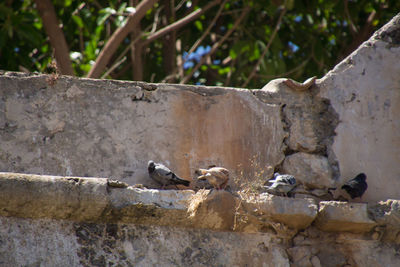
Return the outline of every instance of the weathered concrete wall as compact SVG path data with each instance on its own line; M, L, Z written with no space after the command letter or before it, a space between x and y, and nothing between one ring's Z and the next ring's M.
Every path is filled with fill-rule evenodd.
M299 93L287 87L282 79L273 80L261 90L250 90L81 79L17 73L1 73L0 78L0 171L58 175L91 176L117 178L130 183L151 183L146 172L147 161L151 159L165 163L185 178L190 178L195 168L215 164L230 168L236 177L240 174L239 163L247 176L254 174L253 156L260 169L271 165L276 170L295 174L304 187L317 194L362 172L367 174L369 187L364 198L370 203L344 203L304 197L292 199L263 194L257 195L241 195L215 191L205 196L193 217L187 217L188 200L195 196L193 191L153 190L125 187L106 179L23 175L8 173L0 174L0 265L9 266L81 266L117 265L128 266L162 265L167 266L246 266L400 266L400 201L387 198L400 199L400 148L400 121L395 117L400 111L400 79L399 54L400 14L308 91Z
M152 185L145 170L148 159L162 162L186 179L192 179L194 169L214 164L224 166L232 171L237 178L243 170L244 176L252 177L256 164L258 169L264 169L270 165L277 171L292 173L308 188L324 188L337 186L361 172L367 173L369 187L363 199L367 201L384 200L388 198L400 198L400 164L400 121L395 117L400 111L400 67L397 63L400 59L400 48L398 40L399 22L398 16L306 92L297 92L286 86L283 78L272 81L260 90L156 84L61 77L54 81L51 76L4 73L0 77L0 171L10 171L41 174L86 176L118 178L131 184L138 183Z
M272 234L264 233L253 234L224 232L216 232L199 229L184 229L154 226L142 226L130 224L92 224L46 219L37 220L0 217L0 266L186 266L261 266L279 267L294 266L308 266L312 267L323 266L360 266L393 267L399 266L400 260L398 252L395 245L385 245L375 240L352 234L322 234L314 229L310 229L295 236L293 246L288 248L279 243Z
M264 194L258 195L233 195L225 191L199 192L195 195L192 190L161 190L115 187L115 183L106 178L87 178L44 176L0 172L0 266L237 266L400 266L399 246L400 242L400 201L394 200L374 204L337 202L331 201L319 203L311 199L295 199ZM195 197L204 194L194 217L189 216L188 209ZM234 205L226 205L229 201Z
M331 104L339 116L340 122L335 130L336 134L331 152L336 156L340 167L340 182L361 172L365 172L368 177L368 189L365 195L365 200L374 201L381 199L394 198L400 198L400 137L400 38L400 15L397 15L394 19L364 43L346 59L338 65L319 82L320 96L330 99Z
M121 266L250 266L277 266L282 267L289 266L289 260L285 251L280 244L275 243L271 234L242 234L226 232L216 232L198 229L183 229L167 227L147 226L142 226L130 224L98 224L78 223L45 219L36 220L0 217L0 266ZM240 252L236 249L240 247Z
M206 167L211 164L222 165L232 170L242 169L246 172L250 171L251 159L255 156L260 166L279 165L284 158L283 141L286 135L282 125L280 105L264 103L255 97L251 91L225 88L213 88L144 83L81 79L62 77L53 84L48 81L49 76L8 73L0 77L0 170L42 174L102 177L114 177L130 183L148 184L147 161L151 159L165 163L179 175L190 179L195 168Z

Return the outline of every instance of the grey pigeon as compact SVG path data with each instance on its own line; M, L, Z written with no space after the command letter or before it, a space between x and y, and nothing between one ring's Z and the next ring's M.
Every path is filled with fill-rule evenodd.
M268 193L280 195L282 194L286 196L287 196L290 191L296 187L296 180L294 176L292 175L275 173L274 175L274 179L267 182L271 183L273 184L269 186L265 186Z
M148 172L150 177L162 186L161 188L164 189L166 186L171 185L175 185L181 184L187 186L189 186L190 182L179 177L175 174L168 168L162 164L158 163L153 162L155 161L150 160L148 163Z
M354 178L346 182L341 188L347 192L350 196L353 199L359 197L361 198L365 191L367 190L368 186L366 180L366 176L364 173L360 173Z

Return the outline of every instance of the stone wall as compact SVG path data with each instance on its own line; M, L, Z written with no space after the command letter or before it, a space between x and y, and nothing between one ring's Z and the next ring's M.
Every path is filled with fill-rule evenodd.
M255 171L265 170L270 165L277 171L292 173L309 188L324 188L337 186L361 172L367 173L369 188L364 197L366 201L384 200L388 198L400 198L400 164L400 121L396 117L400 110L400 67L397 63L400 59L400 48L398 44L399 20L398 15L392 21L307 91L300 92L291 89L283 82L287 79L273 80L261 90L250 90L227 88L84 79L61 76L8 73L0 74L0 171L10 171L27 173L92 177L113 177L132 184L141 183L153 187L145 169L149 159L162 162L186 179L192 179L194 169L214 164L223 166L231 170L235 178L253 177Z
M341 174L339 182L360 172L365 172L368 177L368 190L365 195L365 199L373 201L390 198L400 198L400 149L400 121L398 117L400 109L400 15L397 15L393 20L377 32L348 57L319 81L320 92L319 96L328 98L333 108L338 114L340 122L335 129L336 134L331 152L337 158Z
M0 138L2 145L0 152L0 170L40 174L87 176L94 177L114 177L132 184L139 183L148 184L147 163L149 159L164 163L182 177L190 179L195 168L206 167L212 164L222 165L232 170L250 172L253 156L261 166L280 164L284 158L284 140L287 134L282 124L281 113L281 105L265 103L253 95L251 91L241 89L201 87L100 80L92 80L62 77L51 84L47 75L28 75L13 73L7 73L0 76Z
M326 201L319 202L312 199L296 199L265 194L232 194L225 191L200 191L196 194L191 190L165 190L143 189L128 186L124 187L112 180L103 178L58 177L10 173L0 173L0 266L188 266L390 266L399 266L400 260L399 246L400 242L400 201L394 200L373 204ZM188 212L194 200L198 204L194 211Z
M118 266L147 266L152 265L175 266L356 266L400 266L400 218L399 189L400 179L400 121L394 116L400 112L400 52L400 14L307 91L296 91L286 85L286 79L277 79L258 90L83 79L52 75L41 75L6 72L0 74L0 172L0 205L0 265L9 266ZM146 167L148 159L163 162L184 178L192 179L194 169L214 164L228 167L235 179L256 178L254 174L271 166L275 170L294 174L299 182L313 195L293 199L265 194L256 195L235 193L234 178L230 182L234 193L202 191L199 196L190 190L164 190L142 189L111 181L118 178L130 185L141 183L149 187L155 186L148 177ZM367 173L369 187L363 199L366 203L350 203L322 200L317 193L340 184L360 172ZM201 197L200 205L191 214L189 205L193 196Z

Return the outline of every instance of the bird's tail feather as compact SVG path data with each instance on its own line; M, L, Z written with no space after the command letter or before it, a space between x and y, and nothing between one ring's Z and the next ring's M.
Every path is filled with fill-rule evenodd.
M187 186L191 185L190 184L190 181L186 180L181 178L176 175L173 176L175 177L173 177L176 183L177 184L181 184Z

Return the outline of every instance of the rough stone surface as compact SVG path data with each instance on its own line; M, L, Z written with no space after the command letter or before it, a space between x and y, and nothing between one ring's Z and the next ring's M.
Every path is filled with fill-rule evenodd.
M251 158L256 157L260 166L277 165L284 160L283 141L286 135L281 122L281 107L276 104L269 104L259 100L248 90L225 88L202 87L103 80L78 79L66 76L60 77L54 85L48 84L46 75L29 75L14 73L6 73L0 76L0 141L2 145L0 152L0 171L6 171L67 176L108 177L122 180L130 184L138 183L156 187L148 177L147 170L148 159L163 163L185 179L191 179L195 169L213 164L226 167L231 170L232 174L241 172L249 173L251 169Z
M372 217L381 227L378 228L376 233L378 238L382 238L385 240L396 242L398 244L400 244L400 201L391 199L386 201L382 201L369 207L369 211Z
M272 166L274 170L292 172L304 185L315 189L310 192L314 199L292 199L266 195L239 197L226 192L212 192L199 207L199 216L196 222L188 218L187 203L194 196L194 191L161 191L128 187L103 178L58 177L0 173L0 266L300 266L400 266L400 207L399 200L400 170L400 122L397 118L400 110L400 22L400 14L306 92L295 92L282 84L282 79L273 80L261 90L244 90L229 88L188 86L82 79L61 77L52 83L48 81L49 76L17 73L0 73L0 170L50 175L107 177L120 179L130 184L139 183L152 186L146 171L147 160L160 161L185 178L190 179L194 169L214 164L226 167L236 175L243 173L247 176L255 172L251 159L256 158L258 166ZM361 172L367 173L369 188L363 197L369 204L334 202L318 202L324 188L343 183ZM384 200L376 204L370 202Z
M308 91L299 92L290 88L284 83L286 79L276 79L271 81L260 90L254 93L265 102L281 104L282 108L282 118L285 128L288 132L288 137L285 142L289 149L293 151L314 152L322 153L327 150L331 142L337 122L337 116L334 110L330 108L329 100L317 97L314 86Z
M313 256L311 259L311 263L313 267L322 267L320 260L317 256Z
M189 229L153 226L142 226L130 224L109 224L79 223L68 221L45 219L26 219L6 217L0 217L0 266L120 266L231 266L314 266L317 256L322 266L388 266L397 266L400 262L400 256L396 245L382 243L348 234L337 235L333 234L328 235L311 229L300 233L304 238L303 244L288 246L280 243L273 234L267 233L248 234L244 233L222 232L209 231L200 229Z
M148 226L140 226L129 224L101 224L77 223L44 219L36 220L0 217L0 266L7 266L205 266L272 266L289 267L289 261L285 251L282 246L274 242L272 236L268 234L241 234L225 232L217 232L195 229L187 230L183 229Z
M144 205L152 205L156 204L160 207L166 209L175 209L186 210L189 198L194 194L194 191L188 190L166 190L144 189L129 187L121 190L115 189L110 190L110 198L111 202L114 207L120 207L125 205L128 203L141 203Z
M0 214L4 216L10 216L30 218L44 218L67 219L83 221L97 221L108 205L107 183L107 179L101 179L70 177L62 177L31 175L12 173L0 173Z
M385 200L389 198L400 199L400 164L400 121L398 117L400 110L400 57L399 35L400 31L398 22L400 18L400 13L391 21L319 81L317 83L320 90L319 96L330 99L330 103L338 114L340 122L335 130L336 134L330 153L336 156L340 169L340 184L362 172L366 173L368 177L368 189L363 197L363 201L372 201Z
M247 213L255 215L259 219L257 230L258 232L263 228L264 224L268 225L271 221L281 223L290 228L298 230L306 228L313 222L317 215L318 209L316 202L311 199L294 199L272 195L266 193L258 195L242 196L241 204ZM251 227L257 226L257 223L252 223ZM244 229L249 228L249 226L245 224Z
M320 202L319 214L316 221L316 226L320 229L324 231L347 231L355 233L359 233L366 232L370 231L375 225L376 227L376 222L370 219L368 215L367 204L363 203L352 203L331 201L327 202L325 201Z
M334 187L335 182L332 176L332 170L327 158L322 156L300 152L286 157L282 167L284 173L289 173L293 175L302 183L307 187L311 189L318 188L327 188Z
M287 251L291 260L293 263L292 267L293 266L297 267L298 266L303 266L312 267L312 264L310 260L311 256L312 256L311 251L309 246L297 246L295 247L289 248Z
M205 228L219 230L223 230L228 231L233 230L234 226L234 220L235 212L237 205L237 199L231 193L224 191L218 191L214 190L209 192L207 196L198 203L198 206L191 217L191 220L196 228Z
M128 187L116 187L117 183L104 178L59 177L6 173L0 174L0 266L65 266L152 266L156 265L171 266L290 266L363 266L397 266L400 262L400 256L396 251L398 240L380 237L400 230L398 223L398 200L391 200L370 208L379 223L372 234L364 234L377 224L368 218L366 203L320 202L319 213L317 203L311 199L294 199L266 194L254 195L241 193L239 197L225 191L204 191L204 198L192 219L187 212L188 204L195 195L192 190L159 190ZM316 228L310 224L316 219ZM337 231L332 233L321 231Z

